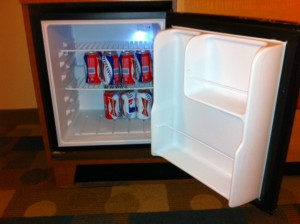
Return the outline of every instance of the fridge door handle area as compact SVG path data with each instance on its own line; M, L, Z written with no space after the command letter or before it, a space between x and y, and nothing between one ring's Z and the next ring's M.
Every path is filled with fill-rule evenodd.
M241 200L248 201L258 198L260 194L266 160L271 133L277 95L285 47L285 43L276 44L270 44L259 51L253 63L253 67L251 77L249 89L249 95L247 105L247 111L244 119L245 125L245 130L243 135L244 143L243 147L236 151L233 169L233 176L230 197L230 205L232 206L239 205ZM250 183L252 187L250 188Z

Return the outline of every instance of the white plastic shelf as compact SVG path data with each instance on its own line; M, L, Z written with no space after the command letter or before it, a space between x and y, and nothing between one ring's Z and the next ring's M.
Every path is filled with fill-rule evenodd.
M132 134L130 133L141 134L150 133L151 129L150 120L142 120L137 118L133 119L129 119L119 118L115 120L109 120L104 117L104 110L95 111L97 110L82 110L79 114L74 122L76 124L73 129L73 133L77 136L81 135L85 136L86 135L97 135L120 134Z
M73 146L75 143L77 146L84 145L82 146L93 145L107 145L130 144L147 144L151 142L151 120L130 119L126 119L120 118L116 120L109 120L104 117L104 110L80 110L76 117L70 125L68 131L62 139L63 146Z
M100 42L78 42L74 44L70 45L66 43L63 44L63 49L61 49L61 52L77 52L96 51L108 51L115 50L113 51L124 50L149 50L153 49L153 43L148 41L102 41Z
M81 78L77 79L74 79L67 85L65 89L68 90L92 90L101 91L106 90L117 91L129 89L134 89L138 90L147 89L153 89L153 84L152 82L146 83L137 83L133 85L122 85L124 84L116 85L107 85L102 83L98 84L90 84L86 83L85 78Z

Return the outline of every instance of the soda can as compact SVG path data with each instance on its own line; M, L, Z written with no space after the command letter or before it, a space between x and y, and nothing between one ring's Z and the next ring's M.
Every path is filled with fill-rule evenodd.
M153 81L152 62L151 54L149 50L138 50L135 55L136 65L137 80L142 83L149 82Z
M123 84L130 85L135 84L136 80L135 68L135 64L134 53L130 51L123 51L120 56L120 61L122 77L122 82Z
M102 54L98 52L88 52L84 54L85 67L86 75L86 83L91 84L100 84L101 82L100 75L101 69L100 63Z
M115 91L105 91L104 94L104 99L105 113L105 117L110 120L116 120L119 116L120 118L120 99L119 92Z
M104 84L109 85L113 85L120 84L121 82L120 67L119 62L119 58L117 52L113 51L103 52L102 60L103 80L102 80Z
M149 91L151 90L139 90L136 95L137 114L137 118L142 119L149 119L151 115L151 110L153 102L153 100L152 93Z
M133 90L128 90L130 91L125 91L121 93L121 109L122 117L125 118L132 119L136 117L136 102L135 91Z

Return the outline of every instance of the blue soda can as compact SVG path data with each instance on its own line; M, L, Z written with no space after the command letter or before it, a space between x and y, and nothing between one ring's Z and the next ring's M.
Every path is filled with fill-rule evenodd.
M109 52L104 52L102 58L102 62L103 74L102 78L103 83L107 85L116 85L121 83L120 67L119 62L119 58L117 52L113 51L107 51Z
M152 61L151 54L149 50L137 50L135 56L136 64L136 68L137 78L139 82L144 83L153 81Z
M136 117L136 102L135 91L133 90L129 90L121 93L121 108L122 116L123 118L132 119Z

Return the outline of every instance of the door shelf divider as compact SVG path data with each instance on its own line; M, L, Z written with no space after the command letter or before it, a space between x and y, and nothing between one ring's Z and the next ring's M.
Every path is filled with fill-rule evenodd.
M245 113L247 105L248 92L244 91L237 90L229 87L220 85L202 80L191 79L187 81L198 87L194 92L192 88L185 92L186 97L204 104L211 107L225 112L241 118L242 120Z

